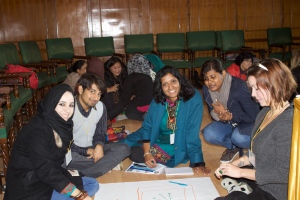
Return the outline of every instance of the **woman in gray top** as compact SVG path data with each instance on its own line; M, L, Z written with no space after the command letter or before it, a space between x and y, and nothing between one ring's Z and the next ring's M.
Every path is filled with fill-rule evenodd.
M260 104L263 108L258 115L251 135L250 148L247 154L231 163L221 164L215 172L216 176L220 178L222 176L231 177L236 179L224 178L221 183L223 187L227 189L230 194L225 197L219 197L218 200L222 199L231 200L236 199L243 200L254 199L258 200L267 199L276 199L283 200L287 199L287 192L290 156L293 116L293 106L288 101L295 91L297 86L288 67L280 61L276 59L265 59L256 65L251 67L247 74L247 81L248 85L252 90L252 95Z

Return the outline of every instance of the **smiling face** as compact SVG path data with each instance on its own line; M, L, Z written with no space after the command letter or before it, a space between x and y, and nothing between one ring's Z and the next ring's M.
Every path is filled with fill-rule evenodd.
M176 77L169 73L167 74L161 78L161 83L162 89L167 98L173 102L175 102L177 99L180 92L181 87L179 83L179 81Z
M120 75L122 70L121 63L118 62L116 63L109 68L109 69L115 78L116 77Z
M206 73L204 77L204 82L205 84L211 92L219 91L217 92L219 92L223 83L224 77L225 79L226 73L224 69L222 73L223 74L221 74L217 72L213 69L212 69Z
M71 92L65 92L62 96L55 109L55 110L61 118L62 118L66 121L71 117L74 111L74 98Z
M266 90L258 87L257 84L256 78L253 76L249 76L248 79L248 83L252 90L251 95L258 101L261 106L269 106L270 104L270 93Z
M84 89L83 91L83 87L80 85L78 89L79 95L79 101L82 107L87 111L90 109L88 108L94 107L99 101L101 96L101 92L96 85L97 84L92 84L91 88L89 89Z

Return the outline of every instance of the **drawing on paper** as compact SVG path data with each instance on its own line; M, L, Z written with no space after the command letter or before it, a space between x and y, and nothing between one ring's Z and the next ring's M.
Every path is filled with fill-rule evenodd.
M175 185L166 186L160 185L162 186L146 187L141 187L137 189L138 199L139 200L196 200L194 189L192 185L183 186L179 186Z

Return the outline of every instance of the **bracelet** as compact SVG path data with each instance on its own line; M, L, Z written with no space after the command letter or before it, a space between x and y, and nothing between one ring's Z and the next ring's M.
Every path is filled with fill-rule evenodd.
M76 200L81 200L85 199L88 195L86 191L84 190L82 190L79 194L74 197L72 197Z
M152 154L150 152L146 152L143 156L144 157L149 154Z

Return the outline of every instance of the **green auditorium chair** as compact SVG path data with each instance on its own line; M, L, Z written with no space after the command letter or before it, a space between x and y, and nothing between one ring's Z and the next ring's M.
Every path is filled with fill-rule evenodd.
M147 54L157 54L154 50L154 41L153 34L126 34L128 35L124 35L124 45L126 57L126 61L130 60L130 56L136 53Z
M284 27L282 28L271 28L267 29L267 35L269 51L269 57L278 59L284 62L289 64L292 56L291 49L292 51L292 46L296 46L296 45L300 46L300 43L294 43L293 41L291 28L289 27Z
M100 37L84 38L85 52L86 56L94 57L98 57L117 56L121 58L123 62L125 62L124 57L125 59L125 55L124 54L116 53L115 52L113 37L109 36L107 37Z
M54 73L55 78L56 78L55 82L58 83L62 82L66 79L67 75L67 70L73 63L74 59L88 59L92 58L88 56L83 56L75 55L74 53L74 49L73 45L72 40L71 38L54 38L52 39L46 39L45 41L46 45L46 49L48 57L48 60L54 61L55 62L59 65Z
M230 55L234 54L238 54L243 51L250 51L248 52L258 53L260 58L264 58L267 51L264 49L257 49L250 47L245 46L244 31L242 30L222 30L224 31L220 31L221 43L221 55L224 65L225 68L232 64L234 62L235 58L236 57L231 57Z
M191 75L192 66L190 61L191 61L190 56L189 55L187 60L186 58L186 54L190 55L187 49L186 50L185 34L183 33L158 33L156 39L156 43L158 56L162 59L162 62L166 65L172 66L179 69L183 70L184 74L188 71L188 77L191 81L192 80ZM176 58L174 59L165 59L163 55L168 53L168 57Z

